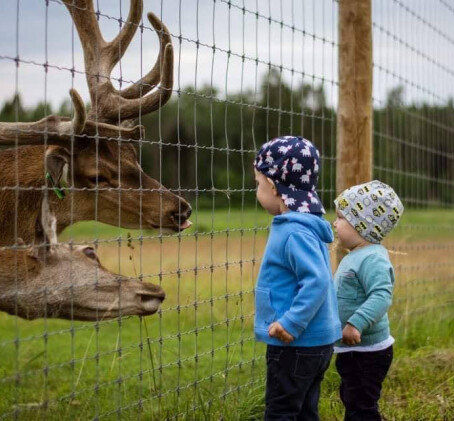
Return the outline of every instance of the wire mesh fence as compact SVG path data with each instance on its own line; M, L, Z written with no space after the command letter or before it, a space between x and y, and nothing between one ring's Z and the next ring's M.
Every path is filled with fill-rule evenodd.
M143 13L137 1L78 1L42 1L6 0L0 21L3 34L0 48L1 121L11 124L0 130L1 143L10 147L1 151L2 207L2 276L15 305L1 315L0 419L137 419L260 419L263 410L264 346L255 342L252 328L254 315L253 290L271 219L256 203L252 161L259 145L278 135L293 134L310 138L322 153L322 168L318 188L330 220L335 196L338 2L330 0L231 1L215 0L144 2ZM453 229L452 207L454 202L451 78L454 66L451 50L454 3L389 1L373 4L374 68L374 177L393 186L406 206L406 216L386 244L391 249L398 280L391 316L394 336L404 351L431 345L434 340L449 349L452 325ZM321 404L326 419L334 419L341 407L335 392L337 377L330 371ZM446 390L438 409L441 418L453 410ZM27 306L17 303L32 284L37 288ZM57 220L56 232L45 220L46 202ZM154 315L160 302L158 286L142 290L141 284L161 286L167 296ZM34 305L43 309L32 322ZM34 146L20 146L25 135ZM39 284L44 278L53 279L52 286ZM87 104L79 104L77 91ZM446 362L452 367L452 352ZM425 410L437 404L430 400Z

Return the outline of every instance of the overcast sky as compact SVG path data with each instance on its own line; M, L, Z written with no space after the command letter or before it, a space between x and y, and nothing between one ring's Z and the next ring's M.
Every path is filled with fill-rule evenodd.
M156 58L158 47L157 37L146 18L146 12L152 11L162 18L172 34L175 51L175 90L196 83L198 87L212 83L218 88L220 97L244 89L254 89L256 82L268 73L268 63L277 68L283 67L283 78L294 86L304 82L324 85L329 103L335 105L337 101L337 2L330 0L231 0L216 0L144 0L144 32L138 31L122 61L114 70L112 77L130 81L137 80L151 68ZM410 101L425 101L431 103L442 103L454 96L454 0L374 0L373 4L374 68L374 101L376 105L383 104L388 90L400 84L405 85L405 100ZM55 107L68 97L68 90L74 86L87 102L89 98L85 80L82 50L67 9L59 0L50 0L47 5L45 0L0 0L0 106L18 91L28 107L46 99ZM118 19L127 17L129 6L128 0L95 0L101 13L100 24L105 39L110 40L118 31ZM43 65L46 61L50 64L47 74ZM20 58L19 67L16 68L15 56ZM69 69L73 67L77 70L74 76Z

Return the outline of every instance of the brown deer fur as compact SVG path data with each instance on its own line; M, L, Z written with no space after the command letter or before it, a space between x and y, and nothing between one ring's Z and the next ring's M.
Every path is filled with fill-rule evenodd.
M173 80L173 50L169 31L155 15L148 13L148 19L160 38L160 49L158 59L150 72L137 82L121 90L115 90L110 79L111 71L121 58L136 32L142 16L142 0L132 0L129 15L118 35L108 43L102 37L92 0L64 0L78 32L84 53L86 74L92 105L88 117L84 105L78 93L72 89L70 93L74 106L74 119L57 116L49 116L37 122L27 123L0 123L0 145L35 145L0 152L0 245L12 245L19 236L28 244L34 240L34 227L39 210L36 204L42 189L46 187L45 176L47 170L66 164L68 168L67 185L71 188L64 199L60 200L49 190L49 203L58 220L58 232L74 222L85 220L95 220L127 228L155 228L160 227L178 231L188 227L191 208L186 201L166 189L155 180L146 175L140 167L134 146L127 140L144 138L143 126L128 127L130 120L158 109L168 101L172 92ZM44 144L55 145L45 149Z
M95 220L127 228L155 228L160 227L172 230L184 229L187 225L183 225L190 213L190 207L184 200L167 190L159 183L144 173L138 163L135 149L130 143L119 146L113 142L100 142L96 153L96 145L88 139L75 143L74 155L70 155L67 149L59 146L49 146L46 151L43 146L28 146L0 151L0 234L0 245L12 245L19 236L28 244L33 242L35 234L34 228L39 212L38 202L46 185L45 178L45 162L55 181L61 180L61 165L68 165L67 196L60 201L49 186L48 195L50 207L57 217L59 234L66 226L78 221ZM118 155L122 158L119 164Z
M45 244L26 247L20 239L15 249L0 249L0 310L29 320L41 317L93 321L131 315L149 315L156 312L166 295L160 286L147 283L113 274L104 268L99 261L93 249L87 246L72 246L56 243L55 217L49 214L45 215L41 214L37 227L38 231L44 231Z

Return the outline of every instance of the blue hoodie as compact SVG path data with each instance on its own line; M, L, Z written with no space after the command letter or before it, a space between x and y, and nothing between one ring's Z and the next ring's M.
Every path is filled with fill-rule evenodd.
M285 346L284 342L269 336L268 329L270 324L277 321L296 339L287 345L293 346L310 347L331 344L342 337L335 291L332 277L327 243L333 242L333 235L330 224L319 216L291 211L274 217L269 237L259 273L255 294L256 313L255 318L255 336L257 340L272 345Z

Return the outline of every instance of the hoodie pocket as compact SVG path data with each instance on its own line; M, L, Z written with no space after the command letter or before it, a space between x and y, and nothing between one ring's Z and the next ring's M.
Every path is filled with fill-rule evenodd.
M339 286L337 294L338 298L349 299L355 300L358 296L358 280L353 272L345 272L340 276L339 281Z
M257 287L255 291L255 305L256 303L255 312L255 321L257 327L267 327L274 321L276 317L276 313L271 304L270 293L270 289L261 288Z

